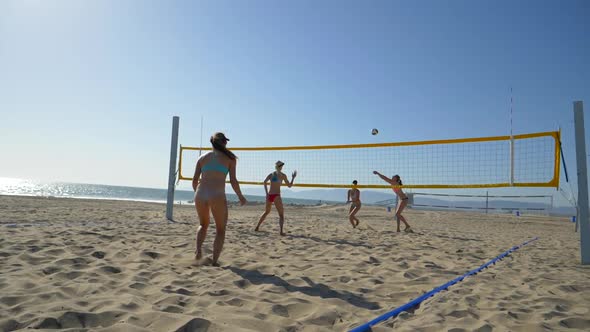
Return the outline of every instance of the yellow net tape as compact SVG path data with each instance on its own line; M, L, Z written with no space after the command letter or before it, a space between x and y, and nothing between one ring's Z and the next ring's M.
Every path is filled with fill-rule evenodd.
M519 187L559 187L559 145L560 133L555 131L507 136L503 136L389 143L315 146L257 147L228 147L238 156L237 177L241 184L260 185L266 176L274 170L274 164L278 159L286 163L282 171L289 175L294 170L299 171L294 186L301 187L332 188L348 188L353 180L358 180L360 188L391 188L371 172L376 170L390 177L396 174L400 175L406 188L485 188L514 186ZM179 180L191 180L199 155L211 149L207 148L181 146L179 162ZM513 143L514 157L511 162L510 147ZM511 168L514 175L514 180L511 184Z

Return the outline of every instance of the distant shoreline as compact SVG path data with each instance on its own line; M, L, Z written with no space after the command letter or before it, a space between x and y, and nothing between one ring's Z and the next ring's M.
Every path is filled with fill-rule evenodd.
M0 178L0 195L5 195L86 199L97 200L109 200L143 202L165 204L168 192L164 189L122 186L58 182L44 182L32 180L9 178ZM285 190L282 194L284 204L302 206L330 205L334 206L345 205L346 190L340 189L314 190L296 191ZM513 201L499 198L491 201L488 206L492 209L491 213L511 213L510 210L519 210L523 213L532 214L531 210L543 210L542 214L549 213L550 215L567 216L575 215L575 209L565 206L549 206L548 201ZM480 211L487 207L485 199L466 200L444 199L437 197L421 196L415 199L413 209L421 210L458 211L462 209L484 212ZM368 190L362 192L361 199L365 206L374 205L395 207L395 198L392 193L381 193ZM192 190L176 188L174 195L175 205L182 205L193 204L194 194ZM251 191L243 190L250 204L265 204L266 198L261 187ZM238 201L230 188L225 188L228 201L233 204Z
M109 197L83 196L66 196L44 195L20 194L6 194L0 193L0 197L12 197L16 198L25 197L51 199L66 199L87 200L96 201L94 200L105 201L122 201L146 203L164 204L168 203L164 200L159 200L137 199L131 198ZM309 200L310 204L302 204L288 201L284 202L285 205L294 206L306 206L329 205L345 205L345 202L340 202L313 200ZM259 205L264 205L265 196L245 195L247 199L258 198L257 200L249 200L248 204ZM194 201L177 200L175 199L174 204L179 206L186 205L192 205ZM237 203L238 201L237 197L228 198L229 204ZM299 201L305 200L303 199L284 197L286 199L291 199ZM232 194L225 194L228 196L236 196Z

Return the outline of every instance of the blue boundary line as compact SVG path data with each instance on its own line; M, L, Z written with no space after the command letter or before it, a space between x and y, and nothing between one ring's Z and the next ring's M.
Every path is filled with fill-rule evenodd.
M459 282L463 281L466 277L477 274L477 273L503 259L511 253L528 244L539 239L539 237L535 237L519 245L513 247L491 260L477 268L467 272L463 275L452 280L440 286L435 288L419 297L407 303L364 324L350 330L350 332L363 332L370 331L372 326L388 319L396 316L402 312L411 309L432 296L441 291L446 290L451 286Z

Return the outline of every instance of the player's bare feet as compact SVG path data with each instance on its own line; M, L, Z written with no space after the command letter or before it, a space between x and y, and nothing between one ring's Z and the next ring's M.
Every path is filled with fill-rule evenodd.
M202 258L196 259L195 266L206 266L211 265L212 259L209 257L205 257L207 258Z

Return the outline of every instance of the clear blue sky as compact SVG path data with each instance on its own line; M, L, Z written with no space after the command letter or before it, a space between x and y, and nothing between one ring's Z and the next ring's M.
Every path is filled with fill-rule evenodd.
M500 135L509 134L510 87L514 96L513 132L519 133L555 130L560 125L570 173L575 173L572 102L584 99L588 119L590 110L590 2L586 1L227 1L77 1L5 0L0 5L0 177L155 187L166 187L171 120L173 114L181 117L180 142L185 145L200 144L200 120L203 115L205 138L215 130L225 131L234 146L295 145L386 142ZM373 126L381 129L378 137L368 134Z

